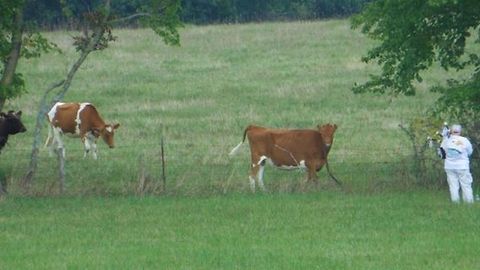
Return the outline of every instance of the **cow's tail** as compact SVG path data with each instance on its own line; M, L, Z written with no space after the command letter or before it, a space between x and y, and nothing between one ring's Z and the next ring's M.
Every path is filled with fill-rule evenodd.
M229 156L232 156L236 154L245 141L246 135L249 128L248 126L244 131L243 138L241 142L230 151Z
M48 129L48 135L44 145L44 147L47 147L51 145L53 141L53 129L51 125L50 124L49 122Z
M342 186L342 184L331 172L329 166L328 159L326 159L326 168L329 175L339 186Z

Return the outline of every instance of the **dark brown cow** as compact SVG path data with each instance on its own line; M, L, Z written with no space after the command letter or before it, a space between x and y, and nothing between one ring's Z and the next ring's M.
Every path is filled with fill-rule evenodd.
M120 124L111 125L105 123L93 105L89 103L65 103L57 102L47 114L50 125L48 137L44 146L49 146L52 153L55 146L62 151L63 158L65 155L65 151L63 143L61 139L61 135L66 133L75 137L80 137L84 146L84 158L87 154L92 149L92 155L94 159L97 159L97 149L96 142L99 136L103 138L103 139L110 148L114 148L114 130L118 128Z
M316 173L327 163L328 170L327 156L330 150L333 140L334 133L338 126L334 124L326 124L317 127L317 130L309 129L298 129L294 130L284 129L273 129L250 125L245 129L243 139L230 153L231 156L236 153L247 137L249 142L251 155L251 168L249 178L252 191L255 191L255 177L261 189L265 190L263 180L264 167L266 162L280 168L287 169L303 168L307 169L308 173L307 181L316 181L317 177Z
M15 113L14 111L10 111L7 113L0 112L0 151L5 146L8 140L9 135L13 135L18 133L22 133L26 131L26 129L21 120L22 111L19 111Z

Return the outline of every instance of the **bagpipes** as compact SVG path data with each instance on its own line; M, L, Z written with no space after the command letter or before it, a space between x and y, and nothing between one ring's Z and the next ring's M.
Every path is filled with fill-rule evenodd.
M442 140L450 137L450 129L447 122L444 122L443 126L440 132L438 130L434 135L438 138L427 137L427 139L429 143L429 147L432 148L434 147L434 143L435 141L438 145L436 151L437 151L437 155L442 159L446 159L446 154L445 150L441 147L441 142Z

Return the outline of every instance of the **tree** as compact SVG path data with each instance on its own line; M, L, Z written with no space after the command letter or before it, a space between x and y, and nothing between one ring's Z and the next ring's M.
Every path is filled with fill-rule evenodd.
M80 23L82 32L78 35L73 37L74 41L74 45L79 53L79 57L64 78L53 84L45 91L39 106L39 111L37 116L32 149L30 165L24 178L24 184L27 189L32 183L37 166L40 141L40 133L45 121L45 115L49 108L55 103L62 100L68 90L75 75L78 70L90 53L101 50L106 49L109 43L116 39L113 35L113 25L138 18L142 24L151 28L161 37L166 44L173 45L179 45L180 40L177 28L181 26L179 18L179 13L180 7L179 0L151 0L147 1L138 8L136 12L124 17L118 17L111 12L111 0L73 1L62 1L65 11L69 17L74 19ZM51 97L51 92L58 88L59 90Z
M19 1L13 0L5 0L0 2L0 59L1 63L0 68L0 111L2 110L6 100L16 97L25 92L25 84L22 74L16 71L18 62L21 57L30 58L35 57L39 57L43 52L47 52L56 48L55 44L48 42L40 33L36 32L34 27L30 24L28 20L24 19L24 9L26 5L35 5L35 1L31 2L24 0Z
M414 96L416 92L415 83L422 83L422 72L431 68L433 64L438 64L446 71L455 70L467 79L448 78L445 84L433 86L430 90L439 93L440 96L432 108L420 118L414 119L410 122L408 127L401 127L408 135L419 134L414 136L410 136L419 162L424 162L425 128L430 124L438 120L457 121L463 124L467 133L478 153L480 145L480 60L478 47L480 31L480 2L476 0L427 0L423 1L409 0L378 0L368 4L360 14L352 17L352 28L361 28L362 32L378 42L376 46L368 52L362 60L366 62L376 61L381 67L381 75L370 75L370 80L360 85L355 85L352 89L354 93L371 92L385 94ZM416 166L422 171L426 168Z
M476 0L428 0L424 1L408 0L379 0L368 4L361 13L352 18L352 28L360 28L364 34L373 39L379 41L378 45L369 51L362 61L367 62L376 61L381 67L381 75L370 75L370 80L365 83L352 87L355 93L369 92L411 95L415 95L416 90L413 82L422 82L421 72L427 70L435 63L439 63L442 69L472 72L468 79L457 80L452 78L448 80L445 86L437 86L430 89L441 94L434 110L438 113L445 112L452 112L452 108L462 108L458 115L468 111L480 112L480 58L474 50L468 50L467 44L478 48L480 28L480 2Z

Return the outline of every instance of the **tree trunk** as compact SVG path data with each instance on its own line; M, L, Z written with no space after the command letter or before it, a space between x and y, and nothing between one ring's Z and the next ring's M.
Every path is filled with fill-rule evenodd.
M13 81L19 58L22 45L23 25L23 10L20 8L16 9L16 13L14 19L14 26L12 30L11 43L11 49L7 60L4 66L4 71L0 80L0 86L3 88L10 87ZM0 97L0 111L2 110L6 100L6 96Z
M105 32L105 28L101 27L97 27L92 35L93 38L90 41L87 47L81 53L80 57L73 65L69 71L65 79L58 83L51 86L45 93L42 99L37 117L32 148L30 164L24 177L23 182L25 191L28 191L33 181L38 164L38 158L41 136L41 130L45 122L45 116L51 106L55 103L62 100L67 92L76 73L91 52L93 52L97 47ZM50 92L58 87L62 87L58 94L54 96L51 102L47 102L48 96ZM106 11L105 21L107 20L110 9L110 0L106 0L105 5L105 13Z

